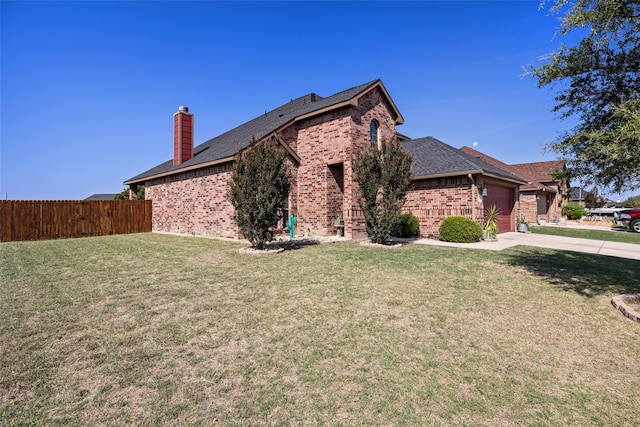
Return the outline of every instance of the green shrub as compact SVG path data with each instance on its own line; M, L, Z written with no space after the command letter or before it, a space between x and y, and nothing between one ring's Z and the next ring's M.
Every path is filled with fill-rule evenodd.
M277 137L273 137L267 140L259 142L252 138L249 148L236 155L236 164L232 174L232 178L229 193L229 198L235 210L234 219L241 231L243 236L251 243L252 247L263 250L268 242L274 240L273 228L278 222L280 210L287 200L290 192L292 178L286 163L287 153L282 149Z
M365 220L367 230L372 242L382 244L386 243L393 233L397 216L401 211L402 206L413 176L411 154L407 151L397 142L388 143L383 140L380 149L376 147L371 147L357 154L353 165L354 179L359 185L361 196L359 203Z
M562 208L563 215L572 220L576 220L588 215L588 211L581 205L577 203L573 202L569 202Z
M419 222L418 218L414 215L410 213L402 213L398 215L396 223L396 227L394 235L397 237L406 238L415 237L419 235Z
M449 242L466 243L470 243L480 241L482 234L482 227L476 222L468 218L459 216L453 216L445 219L439 227L440 240Z

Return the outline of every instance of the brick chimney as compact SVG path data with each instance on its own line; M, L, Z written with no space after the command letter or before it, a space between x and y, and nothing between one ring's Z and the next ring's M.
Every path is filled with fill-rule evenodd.
M180 106L177 112L173 114L174 126L174 152L173 165L177 166L187 161L193 157L194 139L193 141L194 129L194 121L193 114L188 112L188 108L184 106Z

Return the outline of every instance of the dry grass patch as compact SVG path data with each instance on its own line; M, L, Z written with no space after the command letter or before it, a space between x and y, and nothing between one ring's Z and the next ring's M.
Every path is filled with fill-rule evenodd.
M309 246L271 257L249 257L238 254L239 243L151 234L43 242L1 244L0 340L0 420L15 424L198 425L364 424L369 425L567 425L631 425L637 420L640 397L631 391L640 387L640 362L637 350L640 334L639 326L620 315L608 302L613 294L638 292L638 261L519 247L502 253L411 245L392 251L376 251L349 243Z

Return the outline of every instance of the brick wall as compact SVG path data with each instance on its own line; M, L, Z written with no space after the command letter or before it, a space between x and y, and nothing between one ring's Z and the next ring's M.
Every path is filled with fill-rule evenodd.
M298 154L302 160L298 172L298 222L301 230L312 234L321 235L335 234L336 230L333 225L333 221L337 215L342 214L346 218L345 211L348 210L351 188L348 170L351 166L351 144L354 133L352 120L350 114L350 109L343 109L335 118L335 113L327 114L309 121L302 122L298 126ZM345 222L345 229L349 227Z
M353 180L352 168L354 156L357 151L369 146L369 128L372 119L378 120L381 137L390 142L396 136L395 123L380 91L376 89L361 97L356 107L348 107L301 122L297 124L297 152L301 159L298 171L298 230L317 235L332 235L337 233L332 221L341 213L344 220L344 235L348 238L358 238L367 236L364 219L359 207L359 190ZM291 135L292 131L286 130L282 135Z
M226 164L211 166L145 182L145 199L153 201L153 216L152 221L153 231L236 239L240 237L237 226L233 220L233 207L227 197L231 173L231 162Z
M477 201L477 191L466 176L426 179L413 181L404 203L402 211L414 214L420 221L420 235L430 237L438 237L440 225L445 218L452 216L463 216L480 221L482 214L482 203Z
M519 201L519 209L520 215L524 215L528 222L532 223L536 223L538 219L542 218L549 222L555 219L558 220L562 217L561 208L561 203L562 197L560 193L538 192L529 191L531 192L522 192Z
M536 224L538 217L538 212L537 203L538 203L535 192L524 192L520 194L519 201L519 215L524 215L526 219L529 223Z

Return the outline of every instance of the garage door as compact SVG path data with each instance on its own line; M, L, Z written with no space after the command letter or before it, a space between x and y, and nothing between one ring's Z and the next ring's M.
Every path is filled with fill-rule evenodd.
M502 233L512 231L511 211L514 204L513 195L513 189L509 188L492 185L486 185L487 195L483 197L483 201L485 209L494 204L498 207L501 213L498 222L498 234Z

